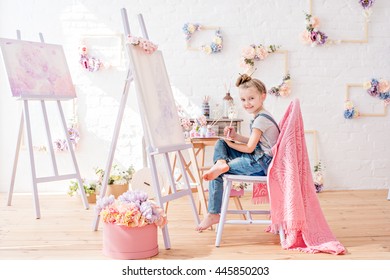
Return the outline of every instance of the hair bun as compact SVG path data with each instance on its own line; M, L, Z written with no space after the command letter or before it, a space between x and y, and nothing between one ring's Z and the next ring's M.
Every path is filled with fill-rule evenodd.
M239 87L240 85L245 83L251 80L252 79L251 76L250 76L246 74L241 74L243 75L239 74L241 75L237 78L236 85L236 87Z

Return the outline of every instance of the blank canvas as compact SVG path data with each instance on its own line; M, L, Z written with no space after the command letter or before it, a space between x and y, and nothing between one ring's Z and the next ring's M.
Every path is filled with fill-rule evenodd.
M5 68L7 73L11 91L13 97L20 97L26 99L68 99L75 98L76 94L63 49L61 45L49 44L37 42L0 38L0 44Z
M142 49L132 45L128 45L131 64L131 68L134 79L140 111L144 115L143 118L146 126L144 130L148 135L150 145L154 148L177 145L181 145L185 143L184 135L181 127L177 110L170 83L161 51L156 51L152 54L146 54Z

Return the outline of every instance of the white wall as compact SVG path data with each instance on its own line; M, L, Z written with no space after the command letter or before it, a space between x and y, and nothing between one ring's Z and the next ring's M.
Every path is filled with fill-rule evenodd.
M80 38L84 35L113 35L123 33L120 10L126 7L133 33L140 35L136 14L143 13L151 40L158 44L164 55L172 86L179 103L187 107L192 114L199 112L203 95L211 95L211 106L221 102L225 92L224 83L234 82L238 73L243 71L238 67L242 48L252 43L268 45L277 44L289 52L289 69L294 83L291 97L283 99L269 96L266 105L279 120L292 98L300 98L306 130L318 130L318 147L319 157L325 166L325 189L373 189L389 187L390 162L390 116L349 120L343 118L345 90L347 83L362 83L371 78L381 78L390 79L389 50L390 44L390 5L385 1L376 1L369 25L369 42L365 44L344 44L313 48L300 43L300 33L305 29L304 14L309 8L309 1L267 0L218 0L210 1L150 0L114 1L92 0L35 1L31 0L0 0L0 37L15 38L15 30L20 29L24 40L38 40L37 33L42 31L47 42L63 45L78 95L77 112L80 123L81 140L76 155L83 178L92 176L94 166L105 166L124 82L126 63L124 58L120 67L92 73L86 72L78 64L78 49ZM363 37L363 18L358 1L337 1L313 0L313 14L320 17L322 30L332 39L359 39ZM0 127L2 134L0 138L0 191L6 191L9 185L21 107L7 90L3 74L0 78ZM130 93L115 160L125 165L132 164L138 168L142 167L141 139L142 131L134 95ZM184 36L180 28L187 22L221 27L224 40L224 48L222 53L211 55L186 50ZM265 81L268 87L278 84L283 76L283 55L274 55L257 64L255 76ZM30 191L29 169L26 149L21 152L15 191ZM44 174L50 168L46 153L38 152L35 163ZM359 91L353 93L363 110L371 98ZM65 190L67 182L40 187L40 190ZM210 33L205 32L193 40L192 45L199 45ZM248 126L249 117L241 110L239 116L245 120L244 127ZM65 169L69 168L66 154L60 154ZM238 102L237 91L232 85L232 95ZM309 143L309 153L313 150ZM308 134L308 143L312 140Z

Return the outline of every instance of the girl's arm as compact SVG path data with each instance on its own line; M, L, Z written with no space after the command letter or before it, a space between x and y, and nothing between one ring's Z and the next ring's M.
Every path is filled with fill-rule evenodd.
M234 127L233 127L228 126L224 128L224 136L228 138L231 138L232 140L244 143L248 143L249 139L250 138L241 135L236 132Z
M251 153L255 150L256 146L260 139L262 134L262 131L256 128L253 128L252 132L246 144L242 144L231 142L233 141L225 140L225 141L229 147L230 147L238 151L245 153ZM239 141L238 133L234 138L234 140Z

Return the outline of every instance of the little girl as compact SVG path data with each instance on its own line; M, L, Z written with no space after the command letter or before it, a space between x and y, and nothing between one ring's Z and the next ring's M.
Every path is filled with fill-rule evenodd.
M250 128L251 132L249 137L238 134L233 127L225 127L224 134L230 138L224 140L220 139L216 143L214 151L214 165L203 176L204 180L209 181L209 193L208 212L201 223L197 226L196 230L202 231L219 222L223 191L223 173L233 174L259 176L263 176L267 175L267 170L272 158L271 149L276 143L279 135L279 128L269 112L264 109L263 104L266 97L266 87L261 81L244 74L238 78L236 85L239 89L239 95L243 107L248 113L253 115L254 119L251 122Z

